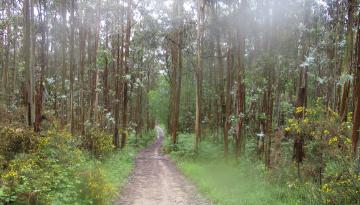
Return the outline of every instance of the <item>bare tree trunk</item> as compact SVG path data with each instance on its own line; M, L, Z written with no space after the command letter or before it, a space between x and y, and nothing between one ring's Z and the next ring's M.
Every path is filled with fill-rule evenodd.
M227 53L227 66L226 89L225 94L226 100L225 105L224 134L224 155L226 156L228 155L229 147L228 133L231 125L230 118L230 117L232 110L231 106L232 104L231 90L232 88L232 73L234 61L233 58L233 53L230 43L229 46Z
M79 44L80 68L80 81L81 85L80 98L80 106L81 104L80 110L81 108L80 114L81 112L80 121L80 131L82 135L85 135L85 126L84 128L85 120L85 59L85 46L87 37L87 33L84 24L84 22L82 22L82 23L80 26L80 40Z
M74 47L75 39L74 41L75 35L75 10L75 0L72 0L71 3L71 11L70 15L71 19L70 38L70 84L70 102L71 122L71 133L74 134L75 134L75 129L74 110L74 82L75 64L75 56Z
M305 67L300 67L300 74L298 87L298 91L296 103L296 108L300 107L305 108L307 103L307 74L308 70L307 66L303 66ZM308 42L310 40L310 36L308 32L310 12L311 7L310 4L310 0L305 0L305 7L304 24L308 30L303 33L301 39L302 48L301 53L301 63L305 61L308 54L308 47L310 46ZM304 141L302 133L298 133L294 141L293 152L293 159L297 162L298 174L300 178L300 164L302 163L304 155ZM305 110L301 112L295 112L295 117L298 119L303 118Z
M5 51L5 55L3 71L3 76L2 82L3 80L2 90L4 102L7 106L8 104L7 102L9 97L6 95L9 95L8 85L8 81L10 58L10 53L11 35L11 27L10 23L7 27L6 35L6 39L3 40L6 40ZM7 5L6 12L7 19L8 18L10 18L11 14L10 9L10 5Z
M244 39L241 37L239 37L239 41L238 51L237 56L238 54L237 64L238 62L237 69L237 92L236 99L237 97L236 104L237 123L236 132L236 137L235 139L236 143L235 150L235 154L236 158L240 157L242 138L242 131L245 107L245 85L243 81L244 75L243 50L244 52Z
M352 138L353 155L356 156L357 152L357 148L359 139L360 131L360 93L359 95L360 89L360 40L359 42L360 36L360 17L359 20L357 34L357 40L358 38L357 45L357 61L355 74L354 95L356 92L356 98L354 99L356 107L355 108L353 119Z
M47 18L45 13L46 11L46 0L41 0L39 3L40 8L39 11L39 16L42 22L41 23L40 31L41 33L41 51L40 58L41 60L40 65L41 63L40 69L39 76L37 81L35 97L35 116L34 131L36 132L40 132L41 123L42 119L43 97L44 87L44 77L46 65L46 50L47 52L46 43L46 31L47 27L46 18Z
M97 86L99 79L99 70L97 64L97 53L99 41L100 25L100 14L101 8L100 0L98 0L96 4L96 15L95 19L96 23L95 22L96 27L95 32L94 46L92 52L90 52L92 56L92 72L91 79L91 105L90 116L90 120L92 123L96 123L98 117L97 112L98 108L98 97Z
M128 109L128 82L129 84L128 75L130 74L129 70L130 64L129 66L130 49L129 51L130 42L131 28L132 8L132 0L128 0L128 4L127 17L125 35L125 40L124 49L125 47L124 56L124 67L125 65L124 74L125 78L123 81L123 103L122 124L122 129L121 144L121 148L124 148L126 143L126 139L128 134L127 132L128 120Z
M169 70L170 75L170 99L169 106L170 104L169 113L169 126L173 144L176 144L177 140L176 120L175 112L176 112L177 85L178 67L178 61L179 61L178 57L179 46L181 45L177 45L178 41L176 39L175 42L171 42L171 59L172 63L171 64L171 70ZM178 38L176 37L178 36L174 35L174 39ZM175 2L175 9L177 4Z
M224 69L223 60L220 42L220 34L218 34L216 38L217 43L216 44L217 50L218 68L219 72L218 81L218 89L219 97L218 101L219 107L217 113L218 111L218 127L225 131L225 103L224 84Z
M170 118L171 116L170 123L172 140L173 144L177 144L177 133L179 121L180 100L181 90L182 63L182 19L183 1L181 0L175 2L173 10L175 15L174 19L176 19L174 26L173 37L171 44L171 55L172 63L170 77L171 90L170 109Z
M353 15L355 3L355 0L348 0L348 20L347 24L346 43L346 48L343 66L345 68L341 69L348 74L351 74L352 72L353 41ZM346 81L343 86L342 96L341 100L340 109L340 116L342 120L342 121L346 121L347 114L348 110L349 101L350 89L350 84L351 84L350 80L346 80Z
M196 136L195 143L195 149L197 150L199 146L201 139L201 124L202 112L201 114L202 105L201 105L202 98L203 64L203 55L204 27L205 21L204 23L205 17L205 1L203 0L198 0L197 3L197 18L198 22L197 37L197 66L195 74L196 76L196 106L195 127L195 132Z
M17 36L18 26L18 22L16 18L14 24L13 41L13 78L12 93L15 93L16 88L17 76L17 42L18 34ZM16 4L16 1L14 0L13 1L13 6L17 5Z
M34 113L33 92L33 82L32 78L33 74L32 63L31 57L32 58L31 44L32 22L32 1L30 0L24 0L24 21L25 26L24 43L24 57L25 63L26 81L25 85L26 89L25 95L26 95L25 100L27 112L27 118L28 126L33 126L34 118Z
M66 23L67 25L66 15L67 9L66 0L61 0L60 6L61 12L61 30L63 31L61 35L61 56L62 66L61 89L62 87L61 92L62 95L67 96L66 91L66 87L65 83L67 76L67 70L66 57L67 41L66 37L67 31L66 33L67 28ZM62 124L65 124L65 122L67 118L67 102L66 98L62 98L61 103L61 114Z
M120 147L119 133L120 115L120 108L122 87L121 80L123 73L123 59L122 61L124 54L124 29L122 21L121 23L121 31L118 33L116 43L116 62L115 83L115 109L114 113L115 117L114 134L114 144L116 148ZM120 44L120 39L121 41L121 47Z
M109 94L109 71L108 64L109 62L107 53L106 52L104 57L105 61L105 66L103 74L103 92L104 104L104 108L106 113L111 111L110 105ZM108 48L109 35L108 32L109 22L107 22L106 25L105 49L107 50Z

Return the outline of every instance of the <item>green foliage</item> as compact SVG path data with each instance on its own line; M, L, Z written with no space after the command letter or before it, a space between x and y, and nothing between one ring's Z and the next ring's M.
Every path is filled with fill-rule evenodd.
M214 204L225 205L248 205L252 204L256 205L267 204L301 204L299 198L293 198L293 193L289 193L287 186L283 186L267 182L265 168L260 161L253 161L242 159L240 164L232 158L224 159L222 146L203 139L198 153L194 154L193 148L194 134L180 134L178 138L179 142L177 146L177 150L171 152L171 156L177 163L179 167L197 186L201 192L205 194ZM166 150L170 142L167 142Z
M194 141L195 137L194 134L179 134L177 138L178 140L179 141L175 144L174 145L170 139L171 138L166 138L166 140L163 148L166 154L167 153L172 153L170 154L180 159L182 158L187 159L194 159L196 156L196 152L194 149Z
M44 132L40 134L35 134L28 130L23 130L16 128L6 127L0 130L6 138L2 138L12 149L11 157L3 154L7 151L3 148L0 157L4 165L0 172L0 204L85 204L109 204L125 180L132 169L133 165L133 159L138 149L133 146L126 147L125 150L110 152L112 148L107 139L110 135L99 131L93 130L87 135L93 142L99 144L88 151L81 149L83 143L81 138L72 136L70 133L64 131L52 130ZM147 143L154 135L152 133L143 137ZM13 142L21 142L19 147L12 148ZM144 146L147 144L140 140L139 144ZM31 142L29 145L25 146L26 142Z
M113 135L107 133L99 130L97 129L91 129L84 135L86 136L82 136L82 147L86 149L95 156L100 157L109 153L114 149L113 142Z
M136 147L141 148L145 147L152 142L153 142L154 138L156 135L156 134L155 130L151 130L148 132L145 131L138 134L138 135L134 132L130 132L129 135L127 142L128 142L128 146L132 147Z
M32 131L18 127L14 127L4 126L4 127L0 129L0 154L2 161L3 166L5 162L10 160L14 158L16 154L21 153L27 153L36 148L36 147L39 143L40 138L36 136L35 135Z
M159 123L166 124L167 119L168 115L168 111L169 105L168 107L169 99L169 85L165 78L166 77L160 76L158 80L157 88L155 90L151 90L148 94L149 102L149 110L153 113L150 113L154 116L156 116Z
M21 153L16 155L14 159L9 162L7 169L4 170L0 180L3 192L3 196L0 198L0 202L5 203L12 202L16 202L16 204L26 204L28 200L37 203L49 203L56 197L56 193L66 190L76 192L75 186L77 182L76 178L73 177L74 173L85 161L85 155L80 149L76 149L76 139L69 134L65 132L58 133L58 132L49 131L35 137L39 138L37 145L36 143L37 148L28 153ZM62 199L67 200L65 196ZM72 191L71 187L75 188Z
M223 158L223 149L222 144L214 144L207 139L202 141L198 153L193 150L194 138L194 134L179 134L177 145L172 145L171 140L167 138L164 148L177 163L180 168L190 179L194 181L200 190L216 204L234 205L245 204L311 204L315 205L324 204L354 204L358 198L360 189L360 178L354 175L353 165L349 152L343 151L349 149L349 147L339 149L339 143L344 142L343 146L347 146L346 138L342 138L324 137L320 138L308 139L305 148L307 154L301 170L303 178L299 179L296 174L296 167L291 158L292 148L292 143L286 141L282 143L282 152L284 156L279 164L271 170L266 170L262 161L260 161L253 157L255 147L251 147L250 144L255 144L254 140L249 140L247 144L246 151L240 161L236 161L233 157ZM315 116L321 117L321 110L328 112L328 109L323 110L319 104L319 107L311 110L306 116L310 119L307 123L312 123L311 118ZM328 113L328 120L320 124L331 123L331 118L338 123L335 113ZM324 130L331 128L324 125L317 125L316 129L319 129L324 135ZM347 128L347 122L338 128L344 132ZM320 185L319 172L322 168L322 180ZM325 134L331 136L330 132L325 132ZM322 143L315 139L323 139ZM306 130L302 125L298 125L303 129ZM318 154L322 152L322 156Z
M320 201L325 204L354 204L358 198L360 189L360 180L356 177L354 169L354 163L351 154L351 139L347 136L351 136L351 123L347 122L342 122L339 115L330 108L323 105L319 98L312 108L297 107L295 113L303 113L304 117L300 119L288 119L288 127L285 128L286 135L291 139L298 135L302 135L305 140L304 142L305 158L301 170L304 181L313 185L316 191L312 191L313 200ZM290 161L282 161L281 170L286 170ZM303 183L290 182L297 185L294 187L301 187ZM288 181L295 177L287 175ZM351 115L350 113L347 120L351 121ZM293 169L293 173L297 172Z

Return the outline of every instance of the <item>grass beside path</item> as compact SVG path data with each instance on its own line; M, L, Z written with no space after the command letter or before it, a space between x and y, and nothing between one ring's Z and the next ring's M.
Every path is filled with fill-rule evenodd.
M271 183L267 178L265 169L261 162L255 160L251 161L242 160L240 164L236 163L233 159L223 160L222 146L205 141L203 141L200 150L198 154L194 153L193 148L193 135L184 134L179 136L179 144L174 148L168 140L164 148L166 152L170 149L177 150L171 152L171 156L183 173L191 180L195 183L201 193L217 205L300 205L304 204L301 198L301 192L292 190L287 184L282 185L275 183Z

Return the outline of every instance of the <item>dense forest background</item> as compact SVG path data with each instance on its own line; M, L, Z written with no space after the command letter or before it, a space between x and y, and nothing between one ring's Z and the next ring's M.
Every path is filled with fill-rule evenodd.
M177 159L204 157L219 157L237 165L245 161L255 161L266 174L266 181L275 182L298 192L300 204L360 204L359 156L360 114L360 32L359 1L352 0L134 0L2 0L0 4L0 72L1 78L0 109L0 204L12 204L21 201L35 204L41 201L51 202L64 200L60 204L73 203L80 197L84 205L90 201L96 204L108 203L109 195L92 198L95 193L109 192L106 184L114 179L105 179L100 171L95 169L98 162L110 167L117 158L120 166L130 160L135 152L150 141L156 124L165 127L169 136L164 151L177 153ZM65 183L73 183L71 192L58 196L54 190L63 191ZM99 184L76 196L77 187L90 187L90 182ZM59 179L50 182L38 176L42 176ZM73 177L78 178L77 182L65 182ZM218 147L211 152L209 146Z

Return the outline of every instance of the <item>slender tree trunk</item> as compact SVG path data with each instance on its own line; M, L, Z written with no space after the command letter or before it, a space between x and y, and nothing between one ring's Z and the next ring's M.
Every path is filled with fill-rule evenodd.
M216 40L217 41L216 45L217 49L218 69L219 71L218 82L219 82L218 87L219 98L218 101L219 106L218 113L219 122L218 127L225 131L225 103L224 84L224 69L223 60L220 42L220 37L218 33ZM225 133L226 132L222 133L225 134Z
M62 63L61 90L61 95L66 96L67 96L66 87L65 82L67 78L67 70L66 57L67 41L66 37L67 25L66 27L67 22L66 18L67 6L66 0L61 0L60 6L61 12L61 30L64 31L60 34L61 36L61 59ZM62 124L66 124L65 123L67 116L67 102L66 98L62 98L61 103L61 114Z
M91 104L90 117L90 121L93 123L97 123L98 113L98 97L97 86L99 79L99 70L97 64L97 53L99 41L100 27L100 20L101 4L100 0L98 0L96 4L96 18L95 16L96 26L94 40L94 46L90 52L92 56L92 63L91 88Z
M180 103L181 97L181 90L182 72L182 51L181 47L182 43L182 28L180 28L178 32L179 44L178 57L178 67L177 78L176 83L177 81L176 90L175 108L174 119L175 117L174 123L173 138L173 140L175 136L175 141L174 141L176 144L176 137L179 124Z
M10 53L11 35L11 26L10 23L7 27L6 32L6 39L3 40L6 40L5 51L5 55L3 71L3 76L2 82L3 80L2 90L5 104L8 105L7 100L8 102L8 96L6 95L9 95L8 84L9 71L10 59ZM11 18L10 5L5 5L7 6L6 10L6 14L7 18Z
M25 95L27 96L25 97L26 101L27 117L28 126L32 127L34 120L34 115L33 90L33 82L32 78L33 74L32 65L32 59L31 61L32 56L31 45L32 21L32 4L31 0L24 0L24 21L25 26L24 41L24 57L25 63L26 81L25 85L26 89Z
M116 148L120 148L119 133L120 110L121 90L121 79L123 67L123 61L122 61L124 53L123 34L122 36L124 30L122 26L121 31L121 35L120 32L117 36L116 45L116 64L115 85L115 109L114 113L115 117L114 134L114 144ZM121 37L121 48L120 45L120 35Z
M127 17L125 35L125 40L124 49L125 47L124 56L124 74L125 78L123 82L123 103L122 124L122 131L121 144L121 148L124 148L126 143L126 139L128 135L127 131L128 121L128 91L128 85L129 81L128 79L128 75L130 75L129 65L130 49L129 50L130 42L131 29L132 9L132 0L128 0L128 4Z
M16 18L14 23L13 40L13 80L12 89L12 93L15 93L17 80L17 42L18 34L17 36L18 26L18 22ZM14 0L13 1L13 6L17 5L16 4L16 1Z
M46 43L46 31L47 27L46 18L47 18L45 13L46 11L46 0L41 0L39 3L40 8L39 11L39 16L42 22L41 23L40 29L41 35L41 53L40 60L41 58L40 67L39 78L37 81L35 97L35 116L34 131L36 132L40 132L41 123L42 119L43 97L44 87L44 77L46 65L46 50L47 52Z
M346 47L344 60L343 64L343 68L342 70L348 74L351 74L352 72L353 41L353 15L355 3L355 0L348 0L348 20L347 24L346 43ZM342 120L343 121L347 121L346 120L348 109L349 102L350 88L351 83L350 80L346 80L346 82L344 83L342 92L340 108L340 116Z
M75 38L75 0L71 0L71 11L70 15L71 20L70 37L70 57L69 55L70 61L70 102L71 122L71 133L74 134L75 134L75 129L74 102L74 84L75 66L75 54L74 50Z
M176 113L177 88L178 64L179 59L178 58L179 46L181 46L177 44L178 42L176 39L175 42L171 42L171 62L170 79L170 98L169 105L170 103L169 112L169 126L173 144L176 144L177 140L176 120L175 111ZM176 37L178 36L174 35L174 39L178 38ZM175 5L177 5L176 2Z
M300 67L300 74L298 87L298 91L296 103L296 108L305 108L307 103L307 80L308 70L307 66L302 66L304 67ZM303 32L301 39L301 63L305 61L308 54L308 47L310 46L308 42L310 39L310 35L308 31L309 30L309 23L310 11L311 7L310 4L310 0L305 0L305 7L304 24L307 29L307 31ZM298 172L300 178L300 163L302 163L304 155L304 141L303 134L298 133L294 140L293 153L293 159L297 162ZM300 112L295 110L295 118L299 119L303 118L305 111Z
M173 38L171 44L171 56L172 62L171 71L170 78L171 76L170 83L171 84L170 115L171 119L170 120L172 141L175 145L177 142L177 133L179 121L180 100L181 90L181 86L182 64L182 28L183 30L182 23L182 19L183 1L181 0L175 2L173 10L175 15L176 20L174 24Z
M245 38L244 40L240 33L239 34L239 42L237 54L238 58L237 59L237 93L236 98L237 96L236 104L237 120L236 135L235 142L236 140L235 152L236 158L239 158L240 156L242 140L242 131L245 107L245 85L243 81L244 77L244 67L243 56L245 43L244 45Z
M107 53L106 51L104 58L105 62L104 61L105 65L103 76L103 92L104 104L104 108L106 113L111 111L110 109L109 92L109 70L108 66L109 62ZM106 25L105 49L107 52L108 47L108 42L109 36L108 32L109 22L107 22Z
M195 143L195 149L197 150L199 146L201 139L201 121L202 115L201 111L202 107L201 103L202 99L203 69L203 51L204 27L205 21L204 23L205 17L205 0L198 0L197 3L197 18L198 22L197 37L197 66L195 76L196 74L196 106L195 127L195 132L196 136Z
M85 120L85 63L86 59L85 55L85 47L87 36L87 34L86 29L84 24L84 20L81 21L83 21L80 26L80 31L79 35L80 35L79 41L80 39L79 46L79 52L80 60L79 64L80 68L80 88L80 114L81 112L80 121L80 126L79 126L81 134L84 135L85 135L85 126L84 128Z
M357 61L355 74L354 95L356 92L356 98L354 99L356 107L355 108L353 119L352 137L352 141L353 153L355 157L357 153L357 148L359 139L360 131L360 93L359 95L360 89L360 40L359 42L360 36L360 18L359 18L357 34L357 40L358 38L357 45Z
M227 53L227 62L226 91L225 95L226 99L225 103L224 132L224 155L226 156L228 155L229 147L228 133L231 125L230 118L230 117L232 110L232 99L231 95L232 83L232 76L234 61L233 55L233 51L230 44Z

